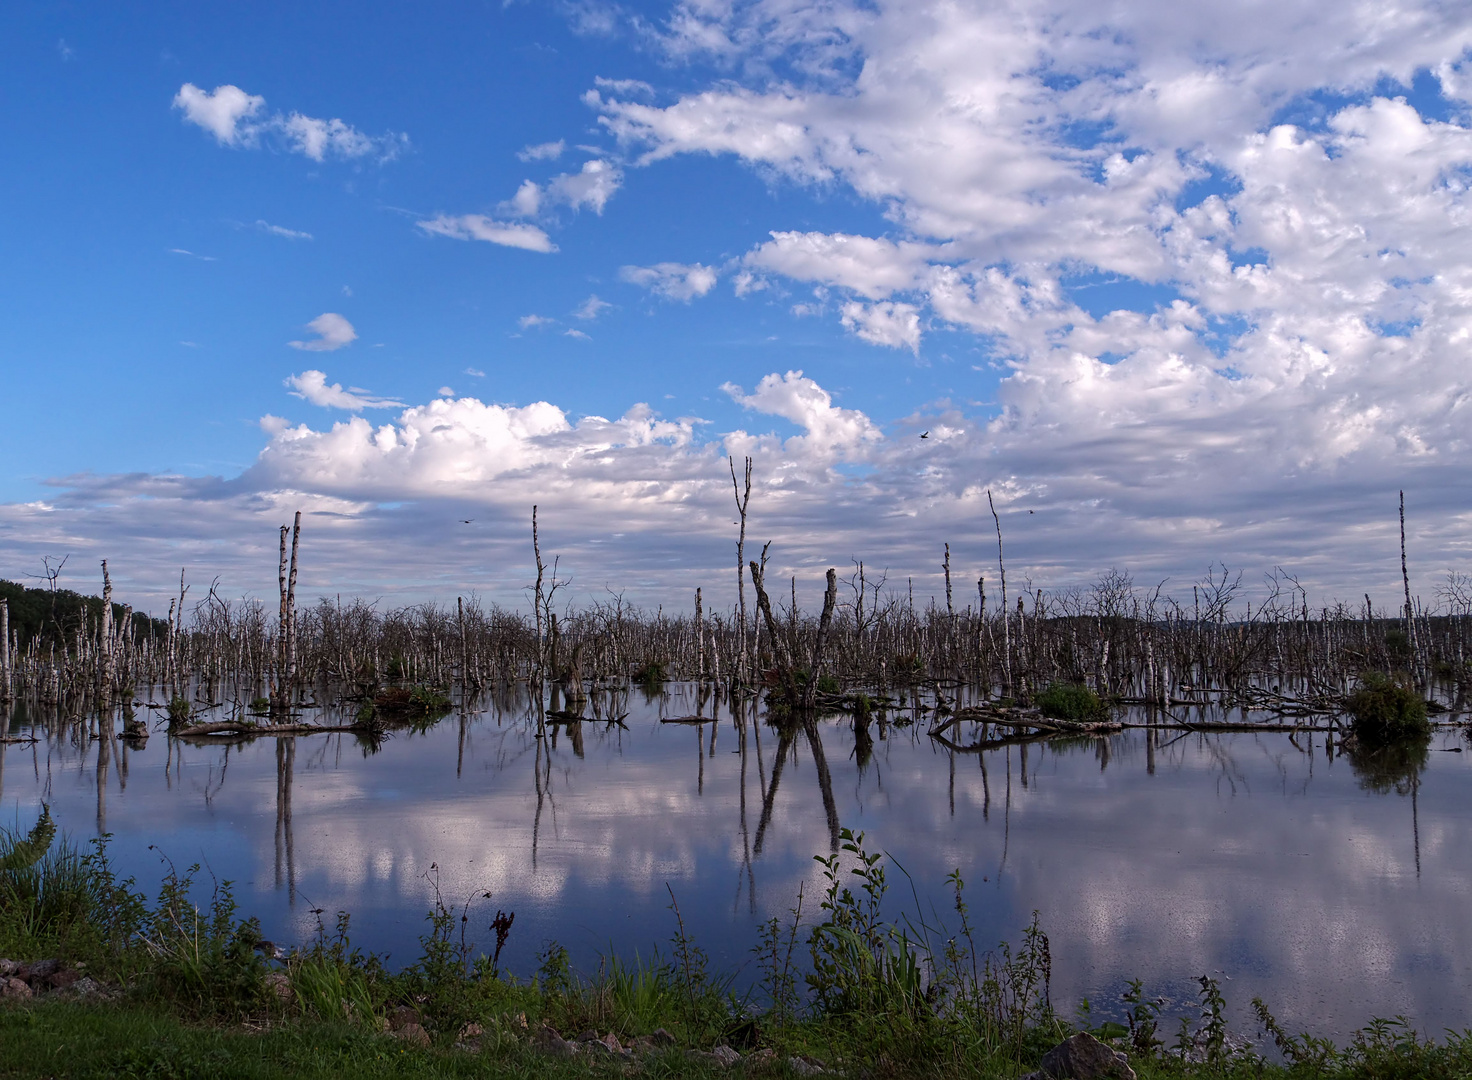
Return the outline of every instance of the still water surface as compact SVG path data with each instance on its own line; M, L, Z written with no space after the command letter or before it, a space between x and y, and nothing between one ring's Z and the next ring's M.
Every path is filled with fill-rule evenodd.
M267 936L284 945L311 937L319 910L351 912L355 943L405 963L415 957L432 893L432 866L448 900L494 893L472 911L482 941L497 907L516 912L504 963L526 975L549 940L565 944L583 971L609 950L646 956L675 930L669 891L716 968L755 976L748 962L760 920L788 913L803 886L812 913L823 882L813 856L829 852L837 825L860 832L907 871L890 870L892 909L955 925L945 876L959 867L982 942L1015 939L1036 909L1053 945L1055 1002L1067 1012L1086 996L1108 1015L1129 977L1179 1004L1193 997L1197 975L1219 977L1237 1030L1252 1035L1247 1005L1260 994L1288 1027L1341 1037L1373 1016L1409 1015L1423 1031L1472 1026L1472 757L1454 732L1439 733L1422 771L1377 791L1319 736L1130 730L1107 738L953 753L925 736L926 722L888 729L863 762L848 720L821 721L817 746L674 687L663 697L628 696L626 730L591 722L539 739L525 699L511 695L418 733L398 732L373 750L349 734L190 744L156 734L141 748L34 728L37 744L0 746L0 795L7 824L32 822L43 799L75 839L111 832L116 863L145 886L157 885L161 852L181 867L195 861L235 884L242 911L260 915ZM700 709L718 719L700 726L660 723ZM10 718L12 735L33 730L23 710Z

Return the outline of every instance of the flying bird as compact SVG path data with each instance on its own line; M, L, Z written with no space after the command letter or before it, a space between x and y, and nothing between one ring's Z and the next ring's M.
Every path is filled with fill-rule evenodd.
M924 439L928 439L929 434L928 429L918 437Z
M461 523L468 524L473 523L473 519L459 519Z

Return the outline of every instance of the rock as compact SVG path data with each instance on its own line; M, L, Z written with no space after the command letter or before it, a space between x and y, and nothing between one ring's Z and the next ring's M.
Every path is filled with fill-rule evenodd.
M11 976L0 980L0 999L13 999L24 1000L32 997L31 987L23 980L17 977Z
M792 1056L787 1059L787 1068L798 1076L811 1076L825 1074L826 1070L821 1064L813 1059L800 1056Z
M711 1068L725 1068L726 1064L721 1058L713 1053L691 1049L685 1051L684 1057L691 1062Z
M16 975L22 966L20 962L8 959L0 959L0 979L9 978Z
M722 1062L728 1068L738 1063L742 1060L741 1054L728 1045L720 1045L713 1049L712 1054Z
M45 984L52 990L63 990L73 985L82 977L79 971L69 968L61 968L44 979Z
M264 978L264 983L268 991L275 996L277 1000L283 1003L291 1003L294 999L294 993L289 976L283 972L268 972Z
M423 1018L419 1011L413 1007L400 1005L388 1014L389 1029L396 1032L412 1024L422 1027Z
M57 972L62 966L58 959L52 958L38 961L23 966L15 972L16 976L30 982L45 979Z
M430 1037L422 1025L416 1022L409 1022L394 1031L393 1036L419 1048L428 1048L431 1043Z
M660 1047L671 1047L675 1045L676 1041L673 1035L661 1027L656 1029L649 1037L655 1046Z
M98 997L104 997L108 996L104 987L89 976L83 976L71 984L67 992L72 996L81 998Z
M574 1058L579 1052L579 1045L565 1040L553 1029L544 1025L533 1039L534 1047L554 1057L565 1058Z
M776 1051L769 1047L765 1047L754 1051L746 1056L744 1060L745 1067L749 1069L765 1067L774 1063L777 1058Z
M586 1043L599 1041L599 1036L596 1030L589 1029L578 1035L573 1041L577 1043Z
M467 1040L477 1038L483 1035L483 1028L478 1023L470 1022L465 1025L461 1030L458 1036L459 1040Z
M1127 1055L1112 1049L1088 1033L1081 1032L1064 1041L1046 1053L1040 1063L1040 1074L1052 1080L1097 1080L1097 1078L1112 1077L1118 1080L1136 1080L1136 1074L1129 1065Z

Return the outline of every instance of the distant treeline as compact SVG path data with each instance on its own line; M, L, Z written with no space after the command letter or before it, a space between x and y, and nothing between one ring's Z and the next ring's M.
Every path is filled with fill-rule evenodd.
M103 600L97 596L86 596L67 589L32 588L13 582L0 580L0 598L8 601L10 630L19 649L24 649L34 639L42 645L54 644L62 648L73 641L80 630L95 634L103 613ZM137 638L167 638L168 622L135 612L132 616L132 631ZM121 624L126 610L125 605L113 603L114 624Z

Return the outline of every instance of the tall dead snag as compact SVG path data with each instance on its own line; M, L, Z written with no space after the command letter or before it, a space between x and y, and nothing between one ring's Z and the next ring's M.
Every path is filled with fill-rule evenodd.
M697 678L699 682L703 683L705 679L705 650L702 596L702 589L697 587L695 594L695 630L697 657Z
M753 560L748 563L756 595L758 609L765 623L773 652L773 659L785 699L790 704L796 704L799 699L791 660L784 642L783 635L779 634L765 585L763 567Z
M0 597L0 702L8 702L12 696L12 684L8 602L6 598Z
M280 536L278 581L280 598L277 643L277 686L273 696L273 706L279 712L289 708L291 692L296 676L295 589L297 577L297 561L302 512L296 511L293 526L280 526ZM288 535L291 540L288 554Z
M534 664L533 679L534 691L537 695L537 709L539 718L542 710L540 694L542 688L545 660L543 619L545 567L540 554L537 515L538 509L535 504L532 509L532 535L536 574L534 590L536 652Z
M811 711L814 705L826 645L831 631L832 622L837 599L837 585L836 570L829 567L826 577L827 587L825 592L824 603L811 656L809 675L802 692L802 707L805 711Z
M1012 688L1009 619L1008 615L1002 540L999 517L996 511L989 488L987 492L989 507L994 518L998 541L999 574L1001 595L1001 612L1003 631L1003 654L1004 696L1011 696Z
M1419 655L1415 622L1415 615L1409 587L1405 531L1405 502L1403 489L1399 495L1400 551L1405 601L1404 614L1407 642L1412 656L1412 668L1416 667L1419 661Z
M104 586L99 645L99 692L105 704L110 701L112 693L113 643L112 588L106 560L102 560L101 564Z
M737 482L733 458L728 458L733 486L733 491L739 516L739 530L736 558L738 577L738 590L739 618L737 638L738 660L735 677L738 682L748 679L748 631L744 571L744 545L747 517L747 510L750 498L753 466L752 457L746 456L744 470L744 492Z

